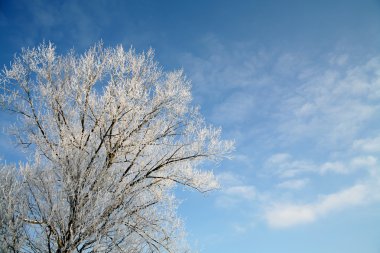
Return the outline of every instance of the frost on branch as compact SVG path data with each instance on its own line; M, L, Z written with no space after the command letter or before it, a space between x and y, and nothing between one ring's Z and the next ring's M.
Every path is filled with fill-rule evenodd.
M126 51L120 46L116 48L104 48L100 43L78 57L73 51L65 55L57 55L52 44L42 44L37 49L25 49L1 75L0 105L19 115L19 121L13 131L19 142L35 154L29 164L20 167L16 181L26 198L13 207L17 221L23 223L19 233L26 240L20 245L19 252L39 251L48 252L182 252L178 241L182 234L180 222L175 215L176 202L172 195L172 188L178 183L203 192L218 187L212 172L199 169L203 162L208 160L217 161L227 156L233 146L231 142L220 140L220 130L206 124L196 108L191 106L190 84L181 71L164 72L153 59L153 50L138 55L133 49Z

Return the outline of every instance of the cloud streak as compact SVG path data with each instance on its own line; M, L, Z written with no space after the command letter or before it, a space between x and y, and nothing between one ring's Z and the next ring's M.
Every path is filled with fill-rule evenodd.
M369 60L365 64L358 66L344 66L345 61L337 61L340 63L329 66L327 69L321 69L315 68L307 78L299 78L302 83L289 97L282 101L279 127L278 129L283 138L289 141L294 140L301 140L305 138L315 142L320 145L346 145L359 135L363 128L367 126L377 115L379 107L380 74L378 70L380 67L380 59L375 57Z
M224 126L237 140L237 150L244 150L246 156L251 151L256 159L250 159L251 166L240 162L241 167L230 173L229 178L234 178L234 182L227 183L216 200L217 206L227 208L239 206L252 213L261 212L265 222L272 228L286 228L305 223L310 223L330 214L355 206L376 203L378 198L370 198L371 192L379 191L379 185L370 182L378 167L379 137L377 126L380 119L380 57L353 59L349 53L333 52L312 58L299 52L269 52L265 50L249 51L248 47L240 44L229 49L212 36L204 40L211 45L206 56L185 54L183 58L195 86L196 93L213 101L209 115L213 121ZM235 175L249 169L256 169L257 178L243 180ZM329 186L323 185L324 180L332 182Z
M299 190L303 188L308 184L310 180L308 178L305 178L301 179L287 180L282 182L277 185L278 188L287 189Z
M245 202L249 204L255 201L257 197L257 193L256 188L252 185L245 183L242 178L230 172L225 172L218 175L217 177L221 185L221 189L220 193L215 202L218 207L227 208L235 208L239 206L244 205Z
M315 220L332 212L347 208L348 207L357 206L369 201L373 189L369 189L369 186L364 184L357 184L347 189L331 194L319 197L318 201L308 204L277 204L265 211L264 217L269 226L275 228L286 228L302 224L314 222Z

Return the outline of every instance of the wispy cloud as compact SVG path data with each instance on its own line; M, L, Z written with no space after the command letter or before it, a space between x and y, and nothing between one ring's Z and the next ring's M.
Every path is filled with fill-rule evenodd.
M230 172L225 172L218 175L217 177L221 185L221 190L216 200L216 205L220 207L227 208L235 208L243 204L248 202L249 204L256 200L257 196L256 188L252 185L245 183L242 178Z
M377 154L380 150L380 138L376 127L380 119L380 57L352 59L350 54L331 52L311 59L299 52L268 52L264 50L247 51L244 45L228 48L220 43L217 39L210 37L205 41L213 46L204 56L184 54L185 68L195 84L195 92L214 101L208 116L236 136L238 148L250 151L260 160L251 161L256 166L244 166L256 169L257 179L243 179L232 173L221 177L231 178L215 201L219 207L235 207L239 205L253 213L263 211L264 220L272 227L288 227L299 224L312 222L333 212L358 205L376 202L378 199L369 197L371 192L380 190L379 184L369 183L378 165ZM320 180L332 181L334 186L324 187ZM244 168L240 168L233 173L239 174ZM263 180L258 184L253 185L254 180ZM320 184L322 188L309 188ZM337 188L343 190L334 192Z
M371 153L376 153L380 152L380 136L374 136L376 137L358 139L354 141L353 145L353 149L356 151L359 151Z
M369 170L373 168L377 165L377 161L376 157L370 155L358 156L347 157L347 161L328 161L320 163L315 162L306 160L298 160L293 158L290 154L284 153L278 153L280 154L275 154L268 158L265 164L269 174L281 178L293 178L305 174L312 174L325 175L329 173L340 174L344 175L356 172L356 170L360 169Z
M274 154L268 158L266 162L265 161L265 166L270 172L276 176L283 178L290 178L298 175L303 173L312 172L316 170L315 164L305 160L297 160L293 158L290 154L286 153L277 153L279 154Z
M335 183L335 187L339 187L339 182L349 183L344 177L355 173L359 170L365 173L358 174L357 182L343 190L324 195L314 196L315 201L309 202L297 197L296 192L291 196L298 201L284 201L272 194L272 205L268 202L263 204L265 210L263 216L268 225L275 228L285 228L301 224L314 222L320 218L334 212L346 209L354 206L368 204L379 201L378 194L380 185L374 181L379 181L378 172L378 160L374 155L380 151L379 140L374 122L379 120L378 110L380 105L379 97L380 81L380 60L376 57L361 65L356 66L348 65L349 59L347 55L336 56L330 55L329 68L310 71L307 76L303 76L299 78L305 81L282 101L277 130L281 139L293 150L300 150L299 159L292 156L293 152L283 153L275 153L268 157L265 163L265 167L272 175L285 180L276 185L283 189L293 190L298 187L303 188L306 183L297 177L308 174L309 182L317 181L332 174L343 178ZM325 152L320 152L318 157L309 154L305 156L300 147L307 139L309 149L325 149ZM314 197L309 195L308 200Z
M299 179L287 180L282 182L277 185L278 188L287 189L291 189L298 190L304 188L310 181L310 179L308 178L302 178L304 179Z
M371 197L370 196L375 189L370 189L368 185L362 184L358 184L338 192L323 196L320 196L316 202L307 204L289 204L277 203L275 204L265 212L264 216L269 226L276 228L285 228L305 223L310 223L323 216L338 210L362 204L369 201Z
M291 141L308 138L312 141L322 145L346 145L356 138L363 128L367 126L376 115L380 105L378 103L380 84L380 74L378 70L380 66L380 59L374 58L369 60L365 64L358 66L345 66L345 60L338 60L338 62L326 69L315 68L310 75L299 80L302 84L293 91L288 93L288 97L281 102L281 112L278 130L284 139Z
M218 107L215 107L211 115L212 119L216 122L224 122L224 126L246 123L251 117L252 111L256 104L256 98L251 94L241 92L237 92L231 94L227 99L220 103Z

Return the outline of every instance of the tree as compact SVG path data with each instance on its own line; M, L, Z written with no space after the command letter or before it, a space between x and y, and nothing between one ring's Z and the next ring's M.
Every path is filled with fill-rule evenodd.
M24 234L22 230L23 222L22 220L18 218L19 213L17 213L23 209L22 203L25 203L24 195L22 189L22 185L19 179L20 174L18 172L14 167L4 165L0 167L0 252L19 252L22 244L22 241L25 240Z
M33 49L23 49L20 55L16 56L10 67L4 69L1 78L2 89L0 101L4 108L20 116L12 132L20 144L34 154L27 163L15 168L2 168L0 175L1 184L0 195L1 234L0 243L11 252L179 252L184 250L178 242L182 234L181 224L175 213L176 202L173 193L173 187L178 184L187 186L203 192L218 187L212 172L199 170L204 161L218 161L228 155L234 145L229 141L220 141L220 130L206 124L196 107L191 106L190 84L181 71L164 72L154 60L153 50L138 54L132 49L126 51L120 46L113 48L105 48L99 43L80 56L71 50L67 55L57 55L55 48L50 42Z

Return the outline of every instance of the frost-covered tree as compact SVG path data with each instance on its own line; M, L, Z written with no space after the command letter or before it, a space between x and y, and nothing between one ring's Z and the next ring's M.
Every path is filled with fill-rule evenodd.
M4 166L0 166L0 252L20 252L22 243L25 239L23 231L23 221L19 217L20 211L23 210L23 203L25 203L25 195L23 191L23 186L20 180L20 174L14 167L2 165Z
M65 55L57 55L55 48L50 42L33 49L25 49L15 57L10 67L4 69L1 75L0 103L8 110L18 115L18 121L12 128L12 132L19 143L32 153L28 162L16 168L3 167L0 171L0 243L7 252L181 252L186 250L181 242L183 231L175 212L176 202L173 196L173 187L178 184L187 186L203 192L215 188L217 184L212 172L199 170L204 161L218 161L231 151L232 142L220 140L220 130L206 124L196 108L191 105L190 84L181 71L164 72L153 59L153 50L138 55L133 49L126 51L120 46L113 48L105 48L99 43L80 56L72 51Z

